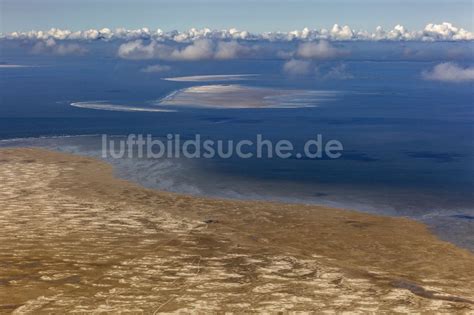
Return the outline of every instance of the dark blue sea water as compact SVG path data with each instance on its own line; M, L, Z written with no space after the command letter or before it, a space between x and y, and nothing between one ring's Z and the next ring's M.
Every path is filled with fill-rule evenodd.
M345 145L342 157L336 160L290 159L161 159L157 160L135 159L108 160L116 166L117 174L149 187L188 193L231 198L263 199L326 204L383 214L409 216L426 222L443 238L474 249L474 202L473 83L445 83L422 80L421 73L437 64L437 60L412 61L359 59L342 61L353 79L341 80L323 79L313 76L295 78L282 74L282 60L255 60L187 62L170 62L171 70L164 74L142 73L140 69L153 62L120 60L112 57L60 58L27 55L6 50L2 58L9 63L34 65L34 67L0 69L0 146L36 146L100 157L101 134L123 136L131 133L151 134L160 138L171 132L190 139L197 133L208 139L254 139L257 133L268 139L288 139L297 146L321 133L325 139L337 139ZM70 102L105 100L113 103L134 106L145 105L177 89L208 83L164 81L161 77L212 74L234 74L257 73L258 77L238 84L279 89L327 90L337 92L337 97L312 108L282 109L213 109L181 108L176 112L114 112L71 107ZM321 62L321 72L342 62Z

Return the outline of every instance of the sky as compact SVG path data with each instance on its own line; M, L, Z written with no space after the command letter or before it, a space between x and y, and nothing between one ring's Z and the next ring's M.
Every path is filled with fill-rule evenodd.
M330 28L333 24L348 25L354 29L372 30L379 25L389 30L399 23L410 29L422 29L428 23L450 22L472 32L474 20L473 1L469 0L384 0L286 0L262 0L258 1L242 0L159 0L155 1L147 0L41 0L0 0L0 32L5 33L17 31L46 30L53 28L76 30L124 27L130 29L146 27L153 29L159 28L165 31L208 27L212 29L228 29L233 27L253 32L286 31L305 28Z

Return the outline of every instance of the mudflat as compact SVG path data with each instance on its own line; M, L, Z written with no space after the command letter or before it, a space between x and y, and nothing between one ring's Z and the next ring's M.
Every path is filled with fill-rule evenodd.
M115 313L202 312L324 311L383 312L474 312L474 254L438 239L423 224L408 219L379 216L321 206L250 201L237 201L203 198L150 190L114 177L111 166L97 160L38 149L0 149L0 313L44 313L93 312Z

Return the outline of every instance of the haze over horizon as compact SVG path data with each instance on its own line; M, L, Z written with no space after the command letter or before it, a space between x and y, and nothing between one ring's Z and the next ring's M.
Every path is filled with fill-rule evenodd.
M430 23L438 24L448 22L469 31L473 31L473 2L464 0L452 1L445 0L431 1L426 0L414 1L375 1L371 0L353 1L349 0L329 1L306 1L296 0L292 1L268 0L258 2L246 1L235 2L231 1L200 0L196 1L186 0L171 1L167 0L151 1L147 0L133 1L112 1L106 0L94 1L88 0L84 1L74 0L61 1L55 0L38 1L28 0L0 0L1 17L0 32L5 33L18 31L23 32L34 30L47 30L51 28L58 28L75 30L109 28L122 28L135 29L145 27L167 31L175 30L182 31L192 28L228 29L235 28L252 32L287 31L305 28L331 28L334 24L347 25L353 28L371 31L380 26L388 30L400 24L411 30L420 29Z

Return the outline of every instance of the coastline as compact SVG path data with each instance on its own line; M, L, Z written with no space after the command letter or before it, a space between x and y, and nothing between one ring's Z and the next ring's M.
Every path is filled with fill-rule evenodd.
M39 149L0 149L0 174L4 179L0 191L1 224L6 227L0 234L0 264L7 266L0 273L0 302L3 311L46 313L62 311L99 312L211 311L333 311L358 310L362 312L474 311L474 254L438 239L422 223L407 219L381 216L321 206L255 201L239 201L205 198L151 190L114 177L111 166L102 161Z

